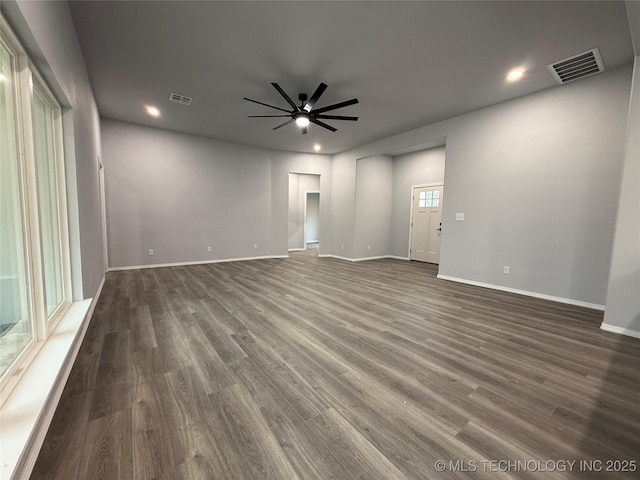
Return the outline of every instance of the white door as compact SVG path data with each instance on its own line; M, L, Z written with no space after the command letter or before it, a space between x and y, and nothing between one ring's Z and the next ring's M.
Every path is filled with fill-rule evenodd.
M412 198L413 205L412 210L411 233L410 259L426 262L438 264L439 262L441 238L441 228L443 185L438 186L426 187L413 187Z

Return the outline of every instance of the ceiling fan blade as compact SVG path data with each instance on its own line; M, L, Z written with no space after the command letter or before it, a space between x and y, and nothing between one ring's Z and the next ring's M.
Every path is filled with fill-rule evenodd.
M291 117L291 115L289 114L287 115L249 115L248 118L259 118L284 117Z
M306 103L303 108L306 112L310 112L315 104L319 98L327 88L327 85L321 82L311 97Z
M323 122L318 120L315 118L310 118L310 122L320 126L333 132L337 131L337 129Z
M359 117L351 116L330 115L325 115L319 114L321 115L315 115L314 114L315 118L327 119L340 120L357 121Z
M320 108L321 109L316 109L313 113L317 114L332 110L338 109L344 107L355 104L359 103L357 98L356 100L356 98L350 100L342 102L328 106Z
M272 108L283 111L289 113L291 113L289 111L279 107L271 105L261 102L248 98L244 97L245 100L255 103Z
M303 135L307 134L308 132L307 127L302 127L301 130Z
M293 120L295 119L291 119L271 129L274 130L275 130L287 125L295 121Z
M299 111L298 107L293 101L284 91L277 83L272 83L272 85L280 94L289 104L294 110L295 111Z

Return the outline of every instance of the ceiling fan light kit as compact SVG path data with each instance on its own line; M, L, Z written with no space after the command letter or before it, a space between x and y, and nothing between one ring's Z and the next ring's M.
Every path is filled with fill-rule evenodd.
M314 110L314 106L327 87L327 85L321 82L309 99L305 93L299 94L300 106L296 105L294 102L276 82L271 84L287 102L292 109L289 110L245 97L245 100L275 109L287 113L276 115L249 115L249 118L262 118L289 117L289 119L283 123L276 126L272 130L278 129L293 122L300 127L302 134L307 134L309 124L312 123L333 132L338 130L334 127L322 121L326 119L331 120L336 120L357 121L358 117L353 116L331 115L326 115L323 113L359 103L357 98L334 104Z

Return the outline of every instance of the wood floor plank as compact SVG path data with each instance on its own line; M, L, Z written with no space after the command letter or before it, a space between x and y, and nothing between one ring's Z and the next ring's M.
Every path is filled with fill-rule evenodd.
M284 479L299 480L300 478L286 458L279 443L269 428L256 405L250 401L244 389L238 384L234 384L209 396L216 410L228 442L229 448L233 449L243 470L234 471L234 475L240 475L244 478L258 480L263 479L275 480Z
M353 480L347 470L343 469L329 450L322 450L316 436L304 424L302 420L292 417L290 413L291 405L272 383L258 369L251 358L247 357L234 362L232 366L234 374L239 383L245 388L259 409L269 428L279 442L284 453L291 465L300 477L306 480L317 479L317 480L336 479Z
M333 453L343 465L347 465L349 470L358 478L391 478L399 480L406 479L405 475L387 458L338 413L334 409L329 409L310 421L315 431L319 432L323 442Z
M149 382L141 382L136 384L133 389L133 402L131 410L132 432L132 456L137 460L133 464L134 479L152 479L175 466L184 456L181 443L176 435L177 427L174 423L167 404L164 393L168 389L164 377L158 376L153 383Z
M138 351L158 347L150 311L147 305L139 305L133 308L132 307L131 338L131 351Z
M131 420L131 410L127 409L90 421L87 425L87 431L80 461L78 478L102 480L134 478Z
M234 478L233 471L239 470L234 456L227 451L227 442L222 425L204 387L200 385L200 377L193 366L183 370L172 372L166 375L167 388L165 399L170 410L168 414L177 427L176 434L181 442L183 458L176 458L176 465L181 465L180 474L186 478Z
M269 379L276 387L291 406L304 420L318 415L328 407L315 393L312 387L293 369L289 367L275 351L255 338L248 331L240 334L234 334L233 337L253 361L256 366L264 375L268 375Z
M531 472L455 471L454 466L492 460L520 461L573 460L640 460L640 341L601 331L602 312L437 279L437 265L385 259L357 263L318 257L311 252L295 252L288 258L109 272L31 478L35 479L184 480L296 480L379 480L459 478L551 479L578 478L634 478L633 473ZM448 467L441 473L435 466L442 459Z
M80 478L79 470L83 460L82 455L85 442L91 395L90 391L78 394L66 396L61 399L53 421L48 432L32 474L32 478L48 479L61 478Z

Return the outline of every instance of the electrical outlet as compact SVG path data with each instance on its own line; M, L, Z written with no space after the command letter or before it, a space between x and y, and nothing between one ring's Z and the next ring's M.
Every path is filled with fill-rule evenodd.
M208 248L208 252L212 252L212 248L210 245Z
M148 254L150 255L148 256L153 256L154 254L154 249L149 249Z
M93 285L93 276L91 273L90 278L90 284Z
M464 213L456 213L456 221L464 221Z
M506 275L510 275L510 266L504 266L503 273Z
M370 250L371 250L371 245L367 245L367 249Z
M344 244L341 244L341 250L344 250Z
M258 247L258 244L254 244L253 247L255 249L259 248Z

